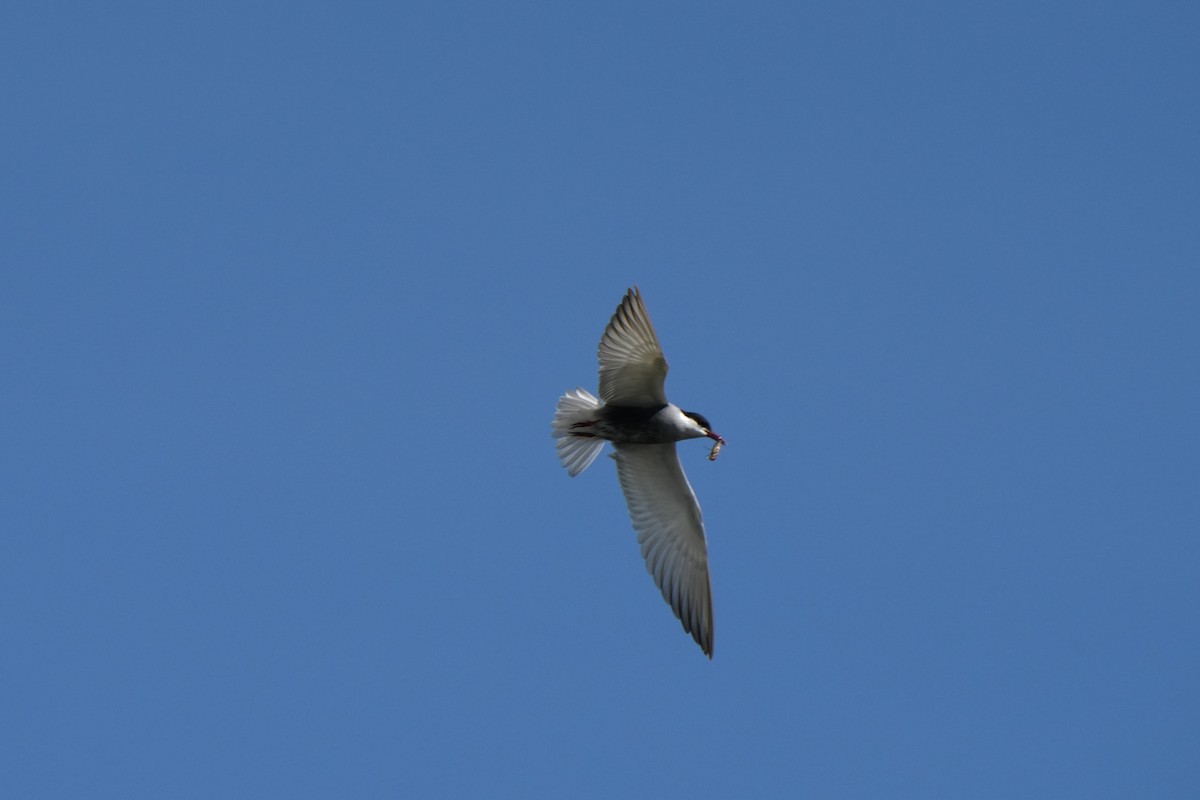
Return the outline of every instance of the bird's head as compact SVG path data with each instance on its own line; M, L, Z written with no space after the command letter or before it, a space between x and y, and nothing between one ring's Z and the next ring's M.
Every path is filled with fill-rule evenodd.
M725 445L725 440L713 431L709 422L703 415L695 412L683 411L683 414L694 422L702 429L697 435L713 439L717 444Z

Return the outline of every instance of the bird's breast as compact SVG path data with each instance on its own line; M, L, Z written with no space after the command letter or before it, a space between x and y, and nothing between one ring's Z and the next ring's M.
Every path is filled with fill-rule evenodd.
M664 416L663 412L670 407L666 405L655 407L605 406L602 417L598 424L598 433L605 438L616 443L645 444L672 442L680 438L675 428Z

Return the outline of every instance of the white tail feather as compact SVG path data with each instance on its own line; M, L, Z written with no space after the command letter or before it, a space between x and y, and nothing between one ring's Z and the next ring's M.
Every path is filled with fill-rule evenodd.
M571 477L576 476L587 468L597 457L604 444L605 439L581 435L572 428L578 423L595 421L597 412L603 404L586 390L578 389L566 392L559 400L552 423L552 435L557 438L556 449L559 458Z

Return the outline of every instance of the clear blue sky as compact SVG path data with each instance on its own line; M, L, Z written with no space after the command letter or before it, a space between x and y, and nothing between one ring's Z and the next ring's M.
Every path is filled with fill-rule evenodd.
M0 368L0 683L0 756L6 795L25 798L410 797L639 798L1194 798L1200 795L1200 9L1195 3L327 3L57 4L9 3L0 14ZM681 630L645 572L608 458L572 481L556 462L548 424L558 394L596 386L595 343L623 291L640 285L671 364L669 396L708 417L730 443L713 464L702 441L680 446L708 526L717 630L712 663Z

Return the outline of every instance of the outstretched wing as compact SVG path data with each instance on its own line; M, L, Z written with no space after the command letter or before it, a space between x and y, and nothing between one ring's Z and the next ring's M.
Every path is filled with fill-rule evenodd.
M609 323L599 343L599 396L605 403L616 406L659 407L666 403L664 384L668 367L637 287L628 290Z
M681 468L674 443L658 444L620 444L613 455L616 460L619 480L647 568L686 632L690 633L706 655L711 658L713 647L713 617L705 535L699 506L694 493Z

